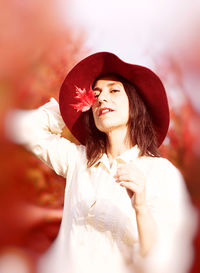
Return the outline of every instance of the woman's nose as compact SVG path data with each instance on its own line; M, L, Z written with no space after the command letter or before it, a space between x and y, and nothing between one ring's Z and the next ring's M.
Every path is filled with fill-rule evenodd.
M108 101L107 100L106 94L103 92L101 92L98 97L98 102L100 103Z

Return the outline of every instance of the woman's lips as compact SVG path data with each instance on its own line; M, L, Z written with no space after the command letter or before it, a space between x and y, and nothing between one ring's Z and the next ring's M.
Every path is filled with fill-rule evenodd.
M109 108L101 108L99 111L99 116L101 116L113 111L115 111L113 109Z

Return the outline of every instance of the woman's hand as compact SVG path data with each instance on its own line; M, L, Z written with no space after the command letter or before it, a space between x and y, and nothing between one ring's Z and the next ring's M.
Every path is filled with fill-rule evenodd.
M142 171L141 171L132 163L128 163L126 164L120 164L114 177L116 180L116 182L120 183L120 185L126 188L130 198L131 198L133 208L138 212L146 207L145 192L145 185L146 179Z
M150 250L155 243L156 229L156 225L151 213L146 204L145 195L145 189L146 179L142 171L140 171L133 163L124 164L119 166L116 173L115 177L117 182L122 186L126 188L130 198L131 198L133 208L135 209L136 214L136 218L138 230L140 246L140 252L141 256L145 256Z

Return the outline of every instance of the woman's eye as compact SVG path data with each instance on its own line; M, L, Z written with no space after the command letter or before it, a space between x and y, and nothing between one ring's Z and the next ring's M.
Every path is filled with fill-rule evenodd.
M99 96L100 92L96 91L94 91L94 97L97 98Z
M116 89L112 89L111 92L116 93L116 92L120 92L120 90Z

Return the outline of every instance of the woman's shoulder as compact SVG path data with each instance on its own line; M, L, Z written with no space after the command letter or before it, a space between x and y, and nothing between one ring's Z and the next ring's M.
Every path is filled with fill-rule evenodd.
M183 177L179 169L170 161L166 158L162 157L152 157L148 156L148 157L141 158L141 165L148 176L148 180L156 184L162 185L163 188L164 184L167 187L174 186L181 187L185 184L184 181Z
M85 145L80 144L76 144L72 143L72 146L73 144L75 148L77 153L76 154L76 164L77 166L84 165L84 167L87 163L87 158L86 149Z
M142 156L142 157L138 159L144 164L149 166L153 170L154 168L158 170L161 170L177 172L178 170L177 168L171 161L164 157L160 156Z
M77 150L80 154L81 157L85 158L86 156L86 149L85 145L79 144L73 144L75 145Z
M150 160L154 162L154 163L152 167L152 175L156 177L156 181L157 186L161 187L162 190L166 192L171 192L172 188L174 192L181 192L185 194L187 192L187 188L185 183L184 178L181 172L171 161L166 158L162 157L157 157L159 158L154 158Z

